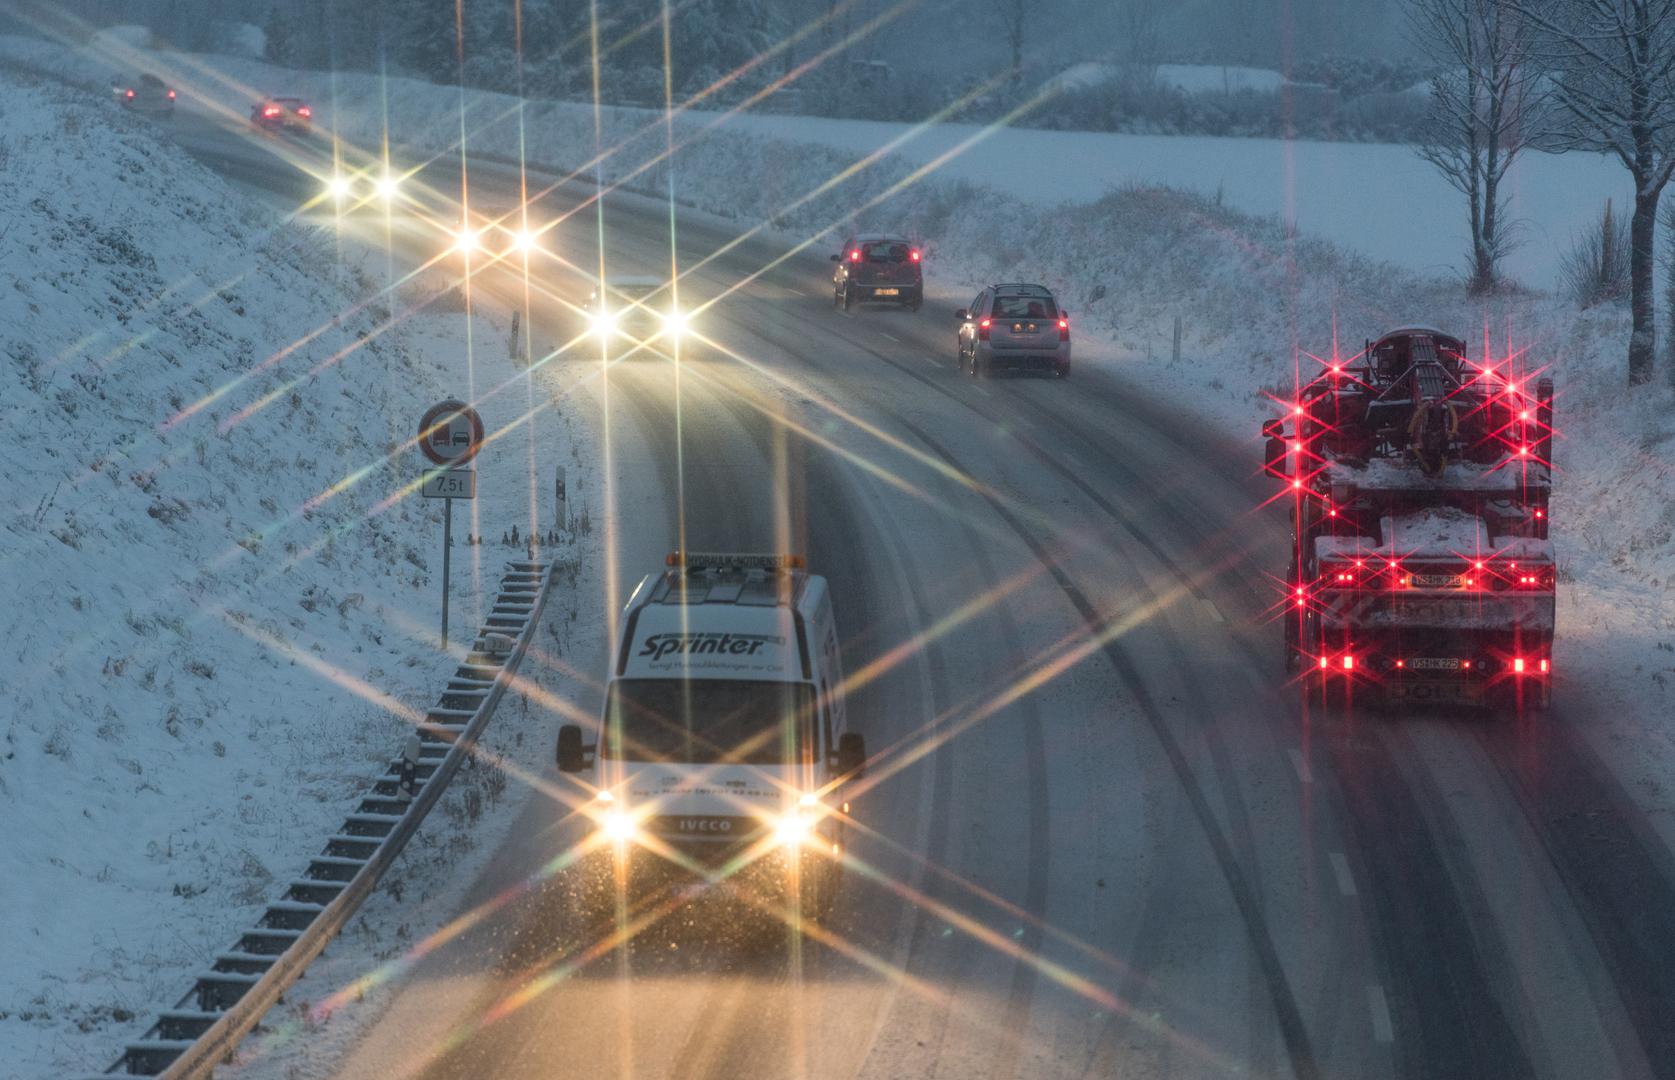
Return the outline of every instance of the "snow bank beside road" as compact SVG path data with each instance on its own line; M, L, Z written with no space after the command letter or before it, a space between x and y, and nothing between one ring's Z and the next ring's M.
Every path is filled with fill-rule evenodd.
M338 261L328 238L248 202L136 119L93 97L7 77L0 81L0 204L10 209L1 229L0 350L7 357L0 392L10 489L0 548L4 651L0 651L0 886L11 928L0 974L0 1075L56 1075L105 1067L150 1011L176 996L338 822L347 802L399 744L403 724L387 704L427 705L446 666L422 638L434 625L437 528L412 500L374 511L417 467L399 448L423 407L455 386L441 364L417 360L368 299L376 286Z

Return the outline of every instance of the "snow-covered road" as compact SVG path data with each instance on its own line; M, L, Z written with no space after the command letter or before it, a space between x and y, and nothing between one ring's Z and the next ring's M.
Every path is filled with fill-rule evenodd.
M606 523L599 607L607 611L682 533L692 548L800 547L833 583L849 671L874 671L852 702L873 746L901 764L859 808L870 830L832 923L843 947L748 951L710 925L658 927L631 955L545 982L579 948L549 890L537 890L397 968L377 968L385 941L333 963L378 988L315 1030L251 1042L233 1075L559 1075L1082 1076L1578 1075L1611 1060L1620 1075L1656 1075L1667 1032L1633 1003L1663 999L1669 974L1644 960L1643 941L1675 942L1659 896L1675 896L1647 822L1578 733L1592 706L1568 693L1551 725L1490 730L1455 718L1307 718L1279 684L1265 570L1285 545L1281 523L1257 513L1246 439L1205 431L1092 362L1071 383L961 380L951 368L949 306L838 313L822 293L823 259L804 255L732 291L781 252L762 240L722 253L685 283L709 340L677 367L648 357L609 371L570 352L536 370L540 392L593 425L607 466L587 498ZM533 789L459 910L410 912L434 928L533 878L574 838L552 798ZM667 208L622 194L606 200L607 265L652 273L669 262ZM734 233L694 213L676 220L683 267L719 251ZM572 706L595 709L598 641L566 660ZM586 267L596 259L591 208L553 234L565 258ZM536 341L565 342L578 327L561 301L532 297ZM473 283L484 303L521 306L522 277L491 270ZM474 198L508 200L516 181L502 168L473 170ZM1631 839L1602 867L1574 819ZM579 276L549 278L558 299L580 299ZM560 213L579 196L564 189L542 205Z

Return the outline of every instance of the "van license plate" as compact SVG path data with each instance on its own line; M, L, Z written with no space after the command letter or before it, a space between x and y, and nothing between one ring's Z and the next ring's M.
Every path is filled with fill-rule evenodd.
M895 296L899 295L899 289L895 288L879 288L874 290L874 296Z

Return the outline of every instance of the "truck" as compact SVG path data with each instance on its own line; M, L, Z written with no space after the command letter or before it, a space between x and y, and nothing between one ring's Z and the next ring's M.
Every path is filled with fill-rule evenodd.
M800 555L674 552L663 571L645 576L625 606L600 722L591 743L577 724L558 729L556 768L583 783L579 808L591 832L581 851L598 870L578 905L602 916L617 910L618 895L632 910L711 897L772 915L789 924L825 917L836 895L850 830L852 790L865 774L866 744L847 716L840 643L828 583Z
M1347 361L1334 358L1263 426L1265 471L1285 484L1274 501L1290 506L1293 544L1276 609L1282 613L1286 669L1317 703L1443 705L1535 712L1548 708L1553 674L1557 565L1550 537L1554 392L1551 377L1527 370L1525 357L1471 360L1463 340L1433 327L1411 326L1389 331Z

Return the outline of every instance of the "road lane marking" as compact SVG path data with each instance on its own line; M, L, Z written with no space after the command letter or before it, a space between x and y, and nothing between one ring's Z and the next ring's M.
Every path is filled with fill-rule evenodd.
M972 385L972 389L986 397L990 397L992 396L986 388L980 385L974 383Z
M1329 857L1340 893L1346 897L1353 897L1357 895L1357 891L1351 871L1344 854L1339 852L1330 852Z
M896 343L901 343L902 340L889 333L884 331L879 331L883 336Z
M1299 748L1291 748L1287 752L1298 775L1301 782L1305 784L1313 783L1312 769Z
M1389 1043L1393 1041L1393 1027L1385 995L1382 987L1376 984L1368 984L1366 988L1375 1040L1382 1043Z
M785 286L786 290L794 295L805 297L809 295L799 290L788 286Z
M939 367L940 365L938 361L934 358L929 356L922 356L926 363L927 363L934 367Z

